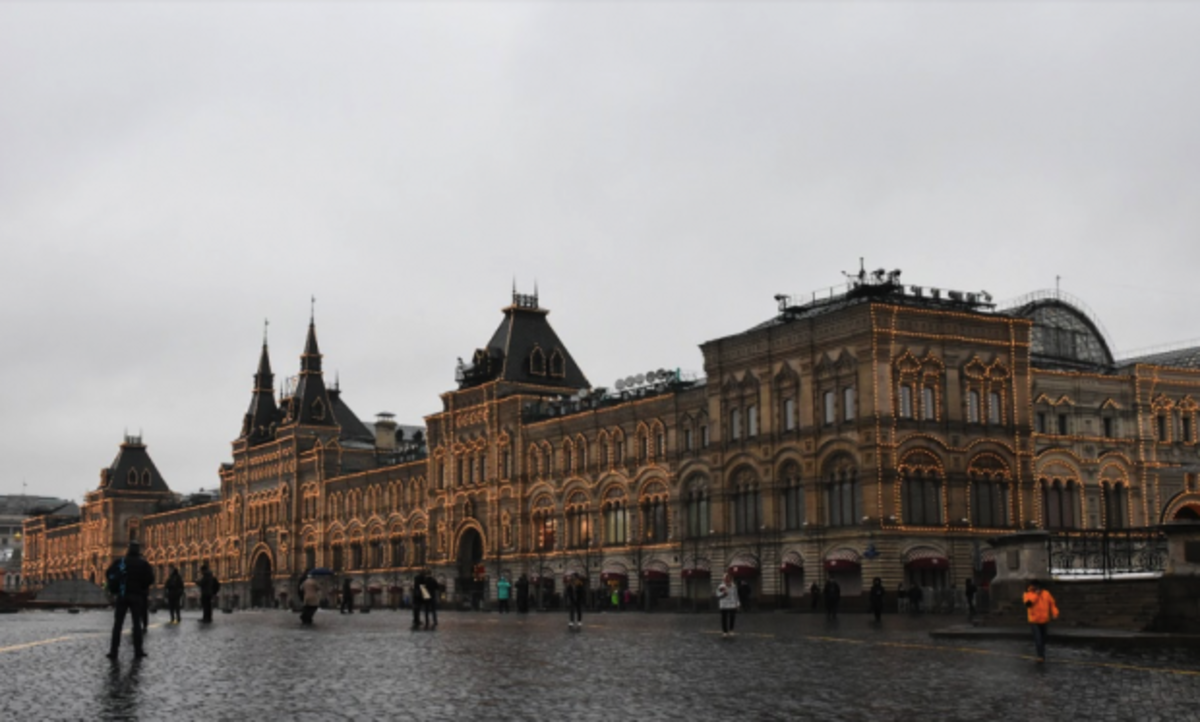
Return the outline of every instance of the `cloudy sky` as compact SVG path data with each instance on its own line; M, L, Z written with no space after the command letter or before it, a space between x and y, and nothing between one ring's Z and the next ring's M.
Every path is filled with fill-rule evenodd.
M438 393L452 388L455 360L488 341L515 282L528 293L536 282L552 322L594 385L658 366L700 370L698 343L752 326L773 314L775 293L803 293L836 284L866 256L868 267L902 268L906 282L990 292L1000 300L1061 284L1095 310L1121 351L1200 337L1196 269L1200 251L1200 3L602 2L574 3L6 2L0 5L0 369L1 493L44 493L79 499L113 458L125 431L141 431L168 484L183 492L215 485L249 400L265 318L277 377L296 373L313 294L326 371L339 374L345 399L366 420L385 410L412 424L439 409Z

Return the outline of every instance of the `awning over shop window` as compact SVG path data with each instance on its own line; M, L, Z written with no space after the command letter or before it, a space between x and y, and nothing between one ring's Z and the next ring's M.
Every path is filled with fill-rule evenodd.
M916 547L904 553L903 560L907 569L949 569L949 561L942 551L930 547Z
M734 579L741 579L754 578L758 576L759 572L758 568L754 566L744 565L735 565L728 568L728 572Z
M711 577L711 572L709 569L699 568L694 568L692 569L686 569L682 570L681 575L683 579L696 578L707 578Z
M374 593L383 591L381 585L370 585L367 590Z
M857 551L849 548L840 548L832 551L827 554L824 561L824 566L825 570L834 572L841 571L855 571L861 569L861 558Z
M642 571L642 577L647 580L661 581L669 578L668 572L662 570L652 569L647 569Z
M804 570L802 566L787 562L785 562L780 566L780 571L784 574L789 575L802 574Z
M623 581L627 579L627 575L619 572L603 572L601 575L601 582L614 581Z
M803 559L798 551L789 551L782 557L780 565L780 571L785 574L799 574L803 572Z

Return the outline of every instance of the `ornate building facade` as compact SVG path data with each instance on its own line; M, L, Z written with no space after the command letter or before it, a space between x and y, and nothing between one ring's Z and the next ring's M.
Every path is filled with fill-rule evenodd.
M229 604L289 604L301 572L319 566L348 577L371 604L395 604L416 569L429 567L453 595L489 594L499 576L526 575L551 593L566 573L580 572L595 586L629 587L657 600L708 599L712 577L731 570L767 601L786 605L815 581L837 578L845 596L861 593L864 579L944 587L971 577L986 583L995 565L986 539L1020 529L1118 529L1200 516L1197 443L1200 349L1116 361L1103 329L1082 304L1059 293L1035 294L1000 310L986 296L902 285L897 271L853 277L843 292L799 303L781 295L775 316L746 331L703 343L705 378L692 380L661 370L623 380L616 389L594 388L552 328L536 296L515 295L494 335L458 372L458 387L441 395L442 410L425 417L425 428L401 430L387 414L366 425L324 381L314 324L310 324L299 376L277 396L266 342L231 463L221 465L219 494L186 506L170 491L139 438L128 438L73 522L34 518L25 524L24 582L34 587L59 578L99 579L107 563L137 537L161 577L170 563L192 576L203 561L215 566Z

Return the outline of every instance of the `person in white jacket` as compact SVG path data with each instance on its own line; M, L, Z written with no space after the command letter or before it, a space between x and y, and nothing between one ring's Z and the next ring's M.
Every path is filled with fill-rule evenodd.
M740 605L737 588L730 574L726 573L721 583L717 589L718 604L721 616L722 632L724 637L730 637L734 632L736 613Z

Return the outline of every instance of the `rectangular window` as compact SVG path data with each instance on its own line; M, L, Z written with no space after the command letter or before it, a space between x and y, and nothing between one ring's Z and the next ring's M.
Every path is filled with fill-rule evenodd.
M833 424L836 418L836 410L835 406L836 402L834 391L830 390L825 392L823 397L824 403L824 424Z
M741 436L741 414L740 409L733 409L730 413L730 438L733 440L738 440Z
M691 429L684 429L684 442L685 450L690 451L693 449L693 433Z
M1103 425L1103 434L1105 438L1114 438L1114 432L1113 417L1104 417L1102 421Z
M937 416L937 410L936 393L934 388L930 386L925 386L922 390L922 418L925 420L935 420Z
M1156 420L1157 428L1157 437L1160 442L1165 442L1169 441L1169 432L1168 419L1165 414L1158 415Z
M665 434L661 432L656 434L656 456L661 459L666 456L666 449Z
M1066 414L1057 414L1057 431L1059 435L1068 435L1068 418Z
M1192 439L1191 420L1190 416L1185 415L1181 417L1181 441L1185 443L1190 443Z
M1036 432L1045 434L1047 431L1047 416L1046 412L1039 411L1036 415L1035 420L1035 428Z
M758 422L757 405L752 405L747 408L747 422L748 438L755 438L758 434Z
M981 419L980 400L980 395L978 391L970 390L968 393L968 398L967 419L968 423L980 423Z
M848 387L843 390L843 416L845 421L850 421L854 420L856 407L855 402L855 387Z
M792 397L784 400L784 422L785 430L790 431L796 429L795 401Z
M907 419L913 418L913 388L908 385L901 385L899 391L899 417Z
M989 424L1000 424L1002 418L1001 397L1000 393L993 391L988 394L988 420Z
M710 444L710 440L709 427L706 425L702 425L700 429L701 433L701 444L703 448L707 448Z

